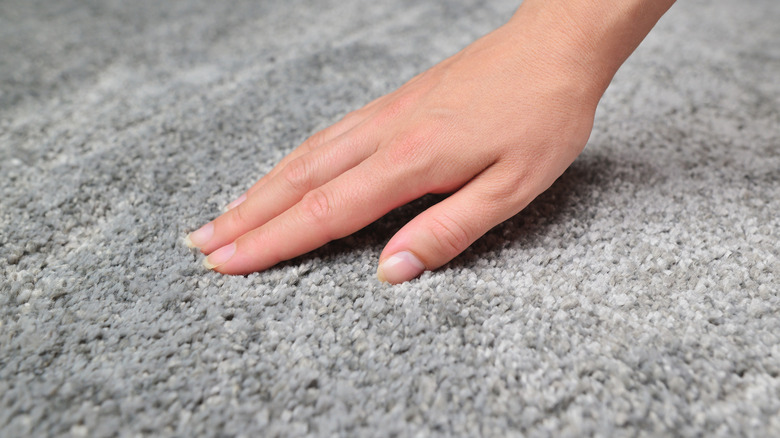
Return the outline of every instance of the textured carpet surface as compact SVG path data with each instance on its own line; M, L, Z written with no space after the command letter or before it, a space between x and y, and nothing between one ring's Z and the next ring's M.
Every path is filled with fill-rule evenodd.
M677 3L616 77L599 108L596 126L586 151L553 187L519 215L494 229L448 266L396 288L381 284L373 277L380 250L396 230L436 198L423 199L394 212L359 233L263 273L229 278L201 269L199 255L181 245L183 235L208 220L311 133L400 84L505 21L517 5L515 1L253 1L4 1L0 5L0 436L275 435L488 435L493 436L780 435L780 25L780 1L684 1Z

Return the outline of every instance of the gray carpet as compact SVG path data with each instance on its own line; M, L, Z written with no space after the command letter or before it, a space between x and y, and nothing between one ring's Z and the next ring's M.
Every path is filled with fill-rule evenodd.
M619 73L602 101L587 150L550 190L515 218L495 228L453 263L397 288L378 283L374 275L380 250L396 229L439 198L428 197L399 209L354 235L262 273L230 278L200 268L200 256L182 245L182 236L211 218L308 135L403 82L508 19L517 1L297 1L1 1L0 7L0 436L301 436L495 436L780 435L780 25L780 1L679 1Z

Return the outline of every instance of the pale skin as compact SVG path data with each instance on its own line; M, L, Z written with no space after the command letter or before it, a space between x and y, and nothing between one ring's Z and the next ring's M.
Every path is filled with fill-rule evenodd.
M411 280L426 270L435 270L450 261L491 228L520 212L563 173L582 151L591 132L596 106L616 71L675 0L525 0L508 23L406 83L401 88L370 103L309 138L228 207L228 211L186 237L187 244L205 253L204 266L226 274L245 274L263 270L359 230L395 208L429 193L452 193L448 197L419 214L392 237L379 257L378 279L394 284Z

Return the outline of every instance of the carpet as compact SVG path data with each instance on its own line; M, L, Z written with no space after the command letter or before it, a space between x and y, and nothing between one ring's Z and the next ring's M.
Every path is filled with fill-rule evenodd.
M200 255L182 246L183 235L212 218L303 139L374 98L383 95L509 19L517 1L248 1L4 0L0 4L0 426L1 436L614 436L780 436L780 249L780 3L774 0L678 2L618 73L599 106L595 128L585 152L554 185L517 216L495 228L449 265L403 285L387 286L374 278L379 252L396 230L440 197L429 196L396 210L356 234L261 273L231 278L202 269Z

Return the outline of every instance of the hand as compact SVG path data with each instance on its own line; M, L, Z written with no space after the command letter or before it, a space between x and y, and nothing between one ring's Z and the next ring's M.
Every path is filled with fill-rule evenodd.
M226 213L187 236L187 242L209 255L203 264L225 274L243 274L263 270L357 231L397 207L429 193L454 193L410 221L391 239L380 256L378 278L391 283L404 282L447 263L494 226L516 214L554 182L583 150L591 131L595 109L606 85L577 59L577 53L564 35L549 27L543 28L517 14L515 19L387 95L345 116L342 120L305 141L231 205Z

